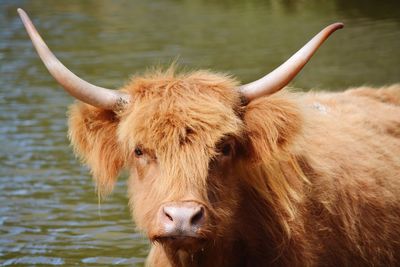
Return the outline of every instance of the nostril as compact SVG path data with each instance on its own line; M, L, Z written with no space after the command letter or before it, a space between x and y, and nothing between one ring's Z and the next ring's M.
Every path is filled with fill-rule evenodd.
M163 212L164 214L166 218L168 218L172 223L174 221L172 216L168 213L168 212L164 207Z
M195 225L200 223L204 216L204 208L202 207L200 207L195 213L192 217L190 221L191 226L192 225Z

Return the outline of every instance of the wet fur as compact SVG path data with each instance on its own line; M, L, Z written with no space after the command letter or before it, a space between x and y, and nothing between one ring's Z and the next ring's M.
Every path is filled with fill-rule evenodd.
M148 261L149 266L399 266L400 260L400 85L377 89L364 87L349 90L343 93L293 93L284 91L269 97L259 98L243 108L236 88L238 83L229 76L202 71L178 75L171 69L165 72L156 71L140 77L135 77L122 90L131 94L134 100L124 112L119 114L76 103L70 108L69 135L75 151L90 168L101 196L110 193L119 173L124 168L130 170L131 177L128 183L132 214L139 228L149 235L157 230L155 216L160 205L168 201L190 198L203 203L209 210L212 220L203 235L211 240L201 252L195 252L191 255L168 249L157 243L153 244ZM235 153L228 162L219 156L218 145L225 137L235 141ZM146 158L136 159L132 151L139 145L146 151Z

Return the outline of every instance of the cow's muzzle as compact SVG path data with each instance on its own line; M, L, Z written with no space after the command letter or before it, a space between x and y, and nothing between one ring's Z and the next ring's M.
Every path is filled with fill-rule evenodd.
M209 218L207 210L204 205L194 201L183 201L181 202L170 202L163 204L158 213L158 233L154 236L154 240L164 244L182 249L193 249L196 247L201 246L206 240L205 231L208 224Z

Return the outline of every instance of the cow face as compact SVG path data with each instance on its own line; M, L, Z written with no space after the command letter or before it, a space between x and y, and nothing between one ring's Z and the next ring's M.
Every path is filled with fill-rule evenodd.
M83 104L77 104L72 107L70 114L70 137L76 151L92 169L100 193L110 192L119 170L125 167L131 173L128 184L130 201L133 216L139 228L148 234L150 239L168 246L196 250L200 249L232 229L235 211L239 200L238 186L239 182L233 167L238 159L243 156L244 138L241 116L242 109L236 81L226 76L204 72L176 75L171 70L164 73L158 72L134 79L122 89L134 99L121 114L96 108Z
M236 85L234 81L226 77L207 73L196 73L175 77L172 73L136 79L124 89L135 99L132 104L121 116L121 120L117 132L118 139L127 156L126 166L131 174L129 182L130 202L133 214L138 226L146 232L151 240L172 246L182 247L196 250L217 236L221 236L225 230L229 229L236 206L237 198L237 182L232 166L237 157L237 152L241 146L242 121L239 117L239 97L235 89Z

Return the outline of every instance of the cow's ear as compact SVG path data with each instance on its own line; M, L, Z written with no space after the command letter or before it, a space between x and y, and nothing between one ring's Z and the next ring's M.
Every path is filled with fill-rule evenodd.
M121 169L123 168L125 161L123 153L116 136L119 120L116 114L112 111L100 109L80 102L71 106L69 112L69 137L74 150L75 154L79 156L84 163L88 165L95 181L99 195L103 196L111 192Z
M277 96L272 96L268 97L263 97L249 103L245 110L244 119L249 140L251 159L257 161L261 160L268 161L283 156L288 146L294 139L301 129L302 121L301 113L300 112L296 105L286 98Z

